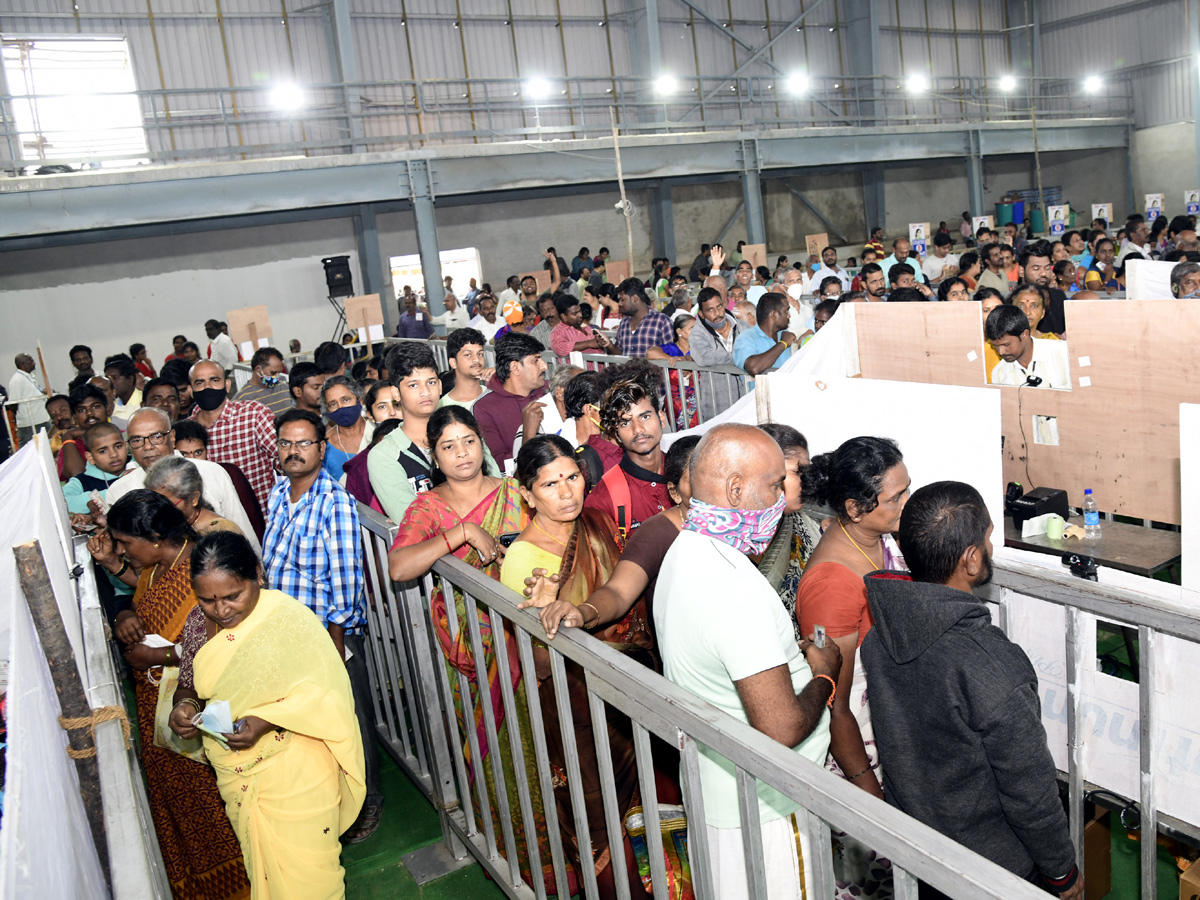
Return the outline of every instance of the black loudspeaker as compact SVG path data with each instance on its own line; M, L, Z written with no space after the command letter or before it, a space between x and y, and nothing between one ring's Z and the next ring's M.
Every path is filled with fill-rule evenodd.
M325 270L325 277L330 297L348 297L354 295L348 256L334 256L321 260Z

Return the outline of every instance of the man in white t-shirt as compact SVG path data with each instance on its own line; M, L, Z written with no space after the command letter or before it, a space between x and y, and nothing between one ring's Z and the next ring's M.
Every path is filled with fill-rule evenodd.
M958 274L959 262L958 257L950 252L952 240L948 234L938 233L935 237L933 243L933 252L926 257L921 267L923 273L930 284L935 285L939 283L944 279Z
M1066 390L1071 389L1066 341L1032 338L1028 319L1020 307L1003 304L992 311L985 322L985 336L1001 358L991 372L991 383L995 385L1020 386Z
M229 335L224 332L219 321L211 318L205 324L205 331L211 342L209 346L209 358L218 364L228 374L238 360L237 349Z
M712 428L697 447L690 464L693 497L685 526L664 558L655 593L654 615L666 677L735 718L792 748L811 765L823 766L830 743L828 711L841 661L840 652L831 640L823 650L795 639L793 626L777 594L745 554L762 551L773 535L783 511L784 458L776 443L756 426L727 424ZM715 895L723 900L748 896L734 763L702 746L699 751L699 767ZM792 818L800 805L760 782L758 797L768 897L801 897L801 872L811 872L817 864L807 847L807 830ZM803 890L814 897L810 875Z
M806 279L805 288L805 294L816 294L822 281L829 276L837 277L841 283L843 291L849 291L851 286L851 278L848 272L838 265L838 259L837 250L832 247L825 247L821 253L822 264Z

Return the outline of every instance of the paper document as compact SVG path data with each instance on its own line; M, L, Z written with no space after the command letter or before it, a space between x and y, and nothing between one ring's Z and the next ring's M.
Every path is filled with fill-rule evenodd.
M151 648L160 648L173 647L175 643L157 634L147 634L144 638L141 643Z

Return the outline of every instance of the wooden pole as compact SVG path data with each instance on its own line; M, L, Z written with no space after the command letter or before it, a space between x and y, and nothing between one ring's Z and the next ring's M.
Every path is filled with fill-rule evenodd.
M53 681L64 719L91 719L93 713L81 682L74 652L67 635L39 543L35 541L12 548L16 558L21 587L32 617ZM111 886L111 878L98 768L92 727L68 729L69 741L80 785L81 797L102 869Z
M52 396L51 386L45 362L44 361L43 352L39 340L37 343L37 351L38 359L43 378L43 385L47 396Z

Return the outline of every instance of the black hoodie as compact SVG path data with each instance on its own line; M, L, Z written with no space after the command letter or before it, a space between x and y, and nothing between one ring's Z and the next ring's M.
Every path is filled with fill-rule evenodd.
M987 607L972 595L943 585L915 582L898 573L877 572L866 577L867 594L874 625L858 651L868 680L872 724L884 775L885 796L891 804L1019 876L1035 881L1040 873L1057 893L1069 888L1076 878L1075 857L1041 718L1036 673L1024 652L993 625Z

